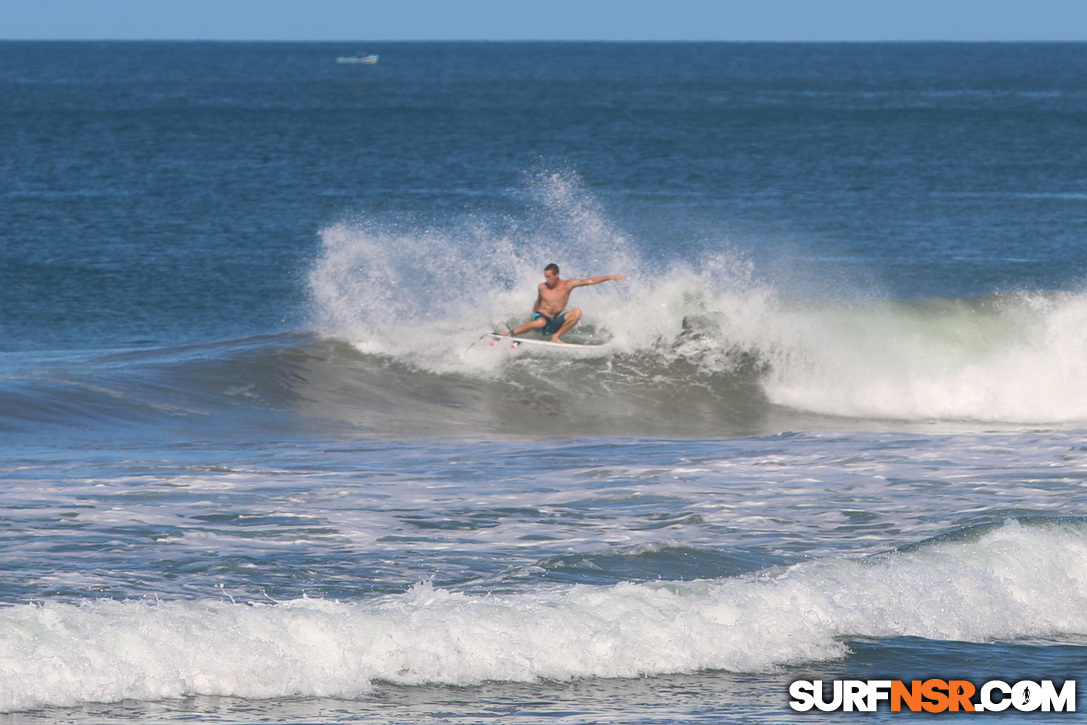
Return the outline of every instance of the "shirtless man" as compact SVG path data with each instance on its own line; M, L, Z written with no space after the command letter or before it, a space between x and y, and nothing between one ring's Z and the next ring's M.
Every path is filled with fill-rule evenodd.
M558 266L552 262L544 270L545 282L538 285L538 294L531 319L505 334L520 335L533 330L540 330L546 335L551 335L551 341L557 343L565 342L560 338L578 323L583 315L579 307L564 313L572 290L576 287L599 284L606 281L627 279L625 275L598 276L586 279L560 279Z

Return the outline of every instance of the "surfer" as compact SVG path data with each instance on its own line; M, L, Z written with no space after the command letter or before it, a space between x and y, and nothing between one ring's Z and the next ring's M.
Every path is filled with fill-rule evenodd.
M560 279L558 264L550 263L544 269L545 282L538 284L538 295L533 307L531 319L510 331L500 334L518 336L530 331L539 330L546 335L551 335L551 341L557 343L565 342L560 337L578 323L583 315L579 307L564 312L572 290L577 287L599 284L607 281L627 279L625 275L598 276L585 279Z

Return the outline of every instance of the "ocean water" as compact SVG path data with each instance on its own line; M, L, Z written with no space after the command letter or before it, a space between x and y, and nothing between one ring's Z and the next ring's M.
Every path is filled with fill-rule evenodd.
M789 708L788 684L801 679L1087 680L1087 44L705 44L425 43L323 44L2 42L0 62L0 722L773 723L912 719L904 712L799 714ZM586 317L568 340L608 344L586 355L534 354L487 343L483 333L526 319L547 262L573 277L623 273L630 278L573 292ZM1006 711L989 719L1067 722L1070 714ZM338 53L379 52L377 66L337 66Z

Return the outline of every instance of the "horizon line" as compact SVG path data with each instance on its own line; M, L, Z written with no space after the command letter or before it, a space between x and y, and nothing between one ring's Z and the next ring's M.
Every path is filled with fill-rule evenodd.
M957 39L953 38L931 39L603 39L521 38L498 39L484 38L382 38L300 39L278 38L163 38L151 37L139 38L117 37L85 38L42 37L38 38L0 38L0 42L166 42L193 43L197 42L220 43L559 43L588 43L705 44L711 43L728 44L906 44L984 44L989 43L1012 44L1080 44L1087 43L1087 39Z

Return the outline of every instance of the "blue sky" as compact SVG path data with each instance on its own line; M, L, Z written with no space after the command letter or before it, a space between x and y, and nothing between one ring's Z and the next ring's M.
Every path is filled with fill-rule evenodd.
M1087 40L1087 0L0 0L0 39L359 40L721 40L725 41L1032 40Z

